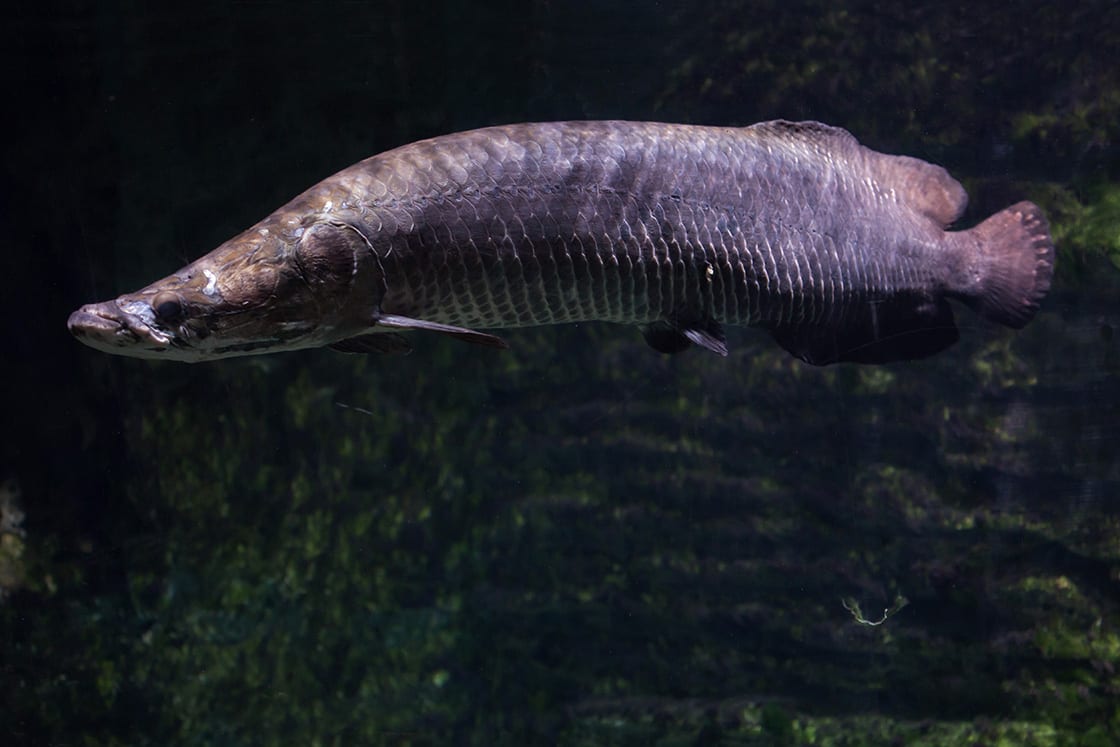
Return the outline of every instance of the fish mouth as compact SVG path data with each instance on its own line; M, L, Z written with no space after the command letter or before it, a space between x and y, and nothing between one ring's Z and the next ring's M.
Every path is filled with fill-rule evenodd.
M190 362L254 354L258 352L275 350L285 342L280 338L271 336L258 339L237 339L220 344L213 338L209 339L210 347L184 340L185 329L180 328L179 333L165 331L156 323L154 312L146 299L124 296L115 300L85 305L70 315L67 325L72 335L83 344L100 351L123 356L154 360L170 360ZM306 347L310 344L296 345L291 347Z
M85 344L96 349L117 354L143 356L148 353L158 353L167 349L171 343L170 338L135 315L121 308L116 300L92 304L87 304L71 314L66 325L74 337Z

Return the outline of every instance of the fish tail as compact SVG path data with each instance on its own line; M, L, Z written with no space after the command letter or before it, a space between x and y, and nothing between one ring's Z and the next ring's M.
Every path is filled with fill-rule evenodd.
M971 292L963 298L972 308L986 318L1015 329L1023 327L1034 315L1050 287L1055 261L1055 253L1047 222L1041 210L1033 203L1024 200L990 217L965 234L973 239L976 253L970 264L974 269Z

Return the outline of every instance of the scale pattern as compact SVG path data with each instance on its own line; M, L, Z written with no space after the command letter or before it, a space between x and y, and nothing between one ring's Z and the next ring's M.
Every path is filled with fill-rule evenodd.
M494 127L417 142L367 159L329 179L327 187L347 197L335 209L354 212L380 259L386 287L383 311L473 328L524 326L588 320L643 324L660 321L712 321L731 324L816 325L842 322L848 308L900 292L927 293L944 283L944 224L911 202L915 177L929 177L960 189L942 169L914 159L881 154L862 147L848 132L816 123L769 122L740 129L625 122L569 122Z

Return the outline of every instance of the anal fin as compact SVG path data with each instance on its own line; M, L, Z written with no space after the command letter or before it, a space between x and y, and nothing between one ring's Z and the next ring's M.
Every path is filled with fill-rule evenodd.
M808 363L821 366L842 362L877 364L928 357L954 344L960 338L951 308L946 300L904 295L881 300L865 301L858 307L850 309L846 320L838 324L773 326L769 329L777 342L786 350Z

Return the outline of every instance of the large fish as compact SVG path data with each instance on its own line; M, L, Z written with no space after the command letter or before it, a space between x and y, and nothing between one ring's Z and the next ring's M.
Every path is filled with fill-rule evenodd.
M725 356L724 325L763 326L785 348L808 363L877 363L930 356L959 339L948 299L956 299L988 319L1017 329L1029 321L1049 288L1055 255L1045 218L1031 202L1015 204L967 231L946 231L966 207L966 193L944 169L913 158L881 154L861 146L847 131L813 122L767 122L740 129L616 121L529 124L493 127L419 141L366 159L320 182L254 226L177 272L137 292L81 308L68 319L71 332L90 347L122 355L188 361L324 346L348 352L403 352L411 349L405 331L430 331L485 345L504 347L502 339L480 330L594 320L640 325L651 347L670 354L694 344Z

